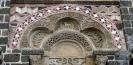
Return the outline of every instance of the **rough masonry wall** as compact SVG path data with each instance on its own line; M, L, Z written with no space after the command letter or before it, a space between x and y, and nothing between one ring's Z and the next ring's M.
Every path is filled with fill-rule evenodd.
M124 26L124 29L123 27L125 35L127 43L128 51L129 49L132 53L133 51L133 0L121 0L120 3L121 14Z
M0 0L0 47L2 47L2 51L5 52L6 47L8 43L8 33L9 23L8 25L9 20L10 6L10 0Z
M127 45L127 49L128 49L130 53L133 53L133 0L121 0L120 3L121 14L123 22L124 27L123 28L124 32ZM131 60L130 63L130 65L133 65L133 61L132 63L133 60Z

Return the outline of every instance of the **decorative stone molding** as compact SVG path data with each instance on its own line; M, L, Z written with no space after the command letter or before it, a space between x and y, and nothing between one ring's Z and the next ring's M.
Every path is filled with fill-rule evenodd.
M38 3L42 4L46 3L44 4L62 4L60 3L65 4L88 4L89 6L89 4L93 5L93 4L97 5L101 5L106 4L104 5L109 4L113 5L112 4L114 5L118 5L119 4L119 0L44 0L46 1L42 0L36 0L38 1L34 0L27 0L29 1L25 0L13 0L12 3L15 4L28 4L26 3L33 4L38 4Z
M107 31L111 33L112 37L114 40L114 42L113 40L115 46L120 49L121 48L123 47L121 45L124 43L120 40L122 40L117 29L115 25L114 25L110 22L109 21L106 17L101 16L96 13L95 13L89 9L81 6L69 5L59 5L57 6L44 9L33 15L28 16L25 20L25 21L22 22L18 24L18 27L17 25L15 33L11 34L13 35L13 38L12 38L10 47L15 47L13 48L19 47L21 38L24 32L24 30L26 30L30 23L30 26L34 21L34 23L43 18L45 18L51 15L59 13L68 12L76 12L89 17L93 20L97 22L103 26L103 28L104 26Z
M75 41L81 44L83 48L84 47L86 50L91 51L94 49L94 46L92 46L93 44L94 43L90 40L86 38L81 34L76 32L73 32L68 30L66 31L65 31L58 33L55 34L46 40L44 40L43 44L42 48L43 47L45 51L50 51L53 45L58 42L64 40L70 40Z

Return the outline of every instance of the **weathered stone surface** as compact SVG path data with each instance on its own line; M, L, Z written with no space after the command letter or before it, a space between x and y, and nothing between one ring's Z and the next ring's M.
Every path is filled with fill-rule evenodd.
M129 13L128 8L121 8L120 10L122 14L128 14Z
M12 53L21 53L21 50L19 49L14 49L13 48Z
M29 60L29 56L21 56L21 61L24 62L29 62L30 58Z
M129 60L129 54L128 53L130 52L126 51L122 51L115 54L115 59L118 60Z
M10 7L10 2L12 1L8 0L10 1L6 1L6 6L9 7Z
M112 60L108 61L108 63L106 64L111 65L128 65L128 61L126 60L113 60L111 61Z
M114 48L113 50L106 50L100 51L102 50L98 51L99 50L93 51L94 54L99 55L112 55L116 53L117 52Z
M8 40L8 38L6 37L2 38L4 37L0 37L0 44L7 44Z
M124 28L127 27L131 27L131 21L123 21L124 27Z
M132 19L132 15L129 15L125 14L127 15L122 15L122 20L131 20Z
M115 56L113 55L108 55L107 58L108 56L108 60L114 60L115 58Z
M133 33L132 34L133 30L132 28L126 28L125 30L124 28L124 33L128 35L132 35Z
M108 65L119 65L117 61L108 61Z
M9 28L9 24L7 23L0 23L0 29L8 29Z
M117 26L118 30L122 30L124 28L124 24L122 23L118 23L117 25L116 23L116 28Z
M4 54L4 62L19 62L20 58L20 54Z
M2 52L5 52L6 50L6 46L0 46L2 48Z
M2 36L8 36L9 31L7 30L9 29L5 29L3 30L2 31Z
M22 55L43 55L44 54L44 50L40 48L25 48L23 49L22 50Z
M13 0L12 3L15 3L13 4L17 3L21 4L19 3L24 3L37 4L43 4L41 3L50 4L61 4L59 3L66 4L89 4L87 5L92 4L98 4L96 5L101 4L101 5L105 4L103 5L108 4L115 4L113 5L119 4L119 0L46 0L48 1L40 0Z
M129 51L132 51L133 49L133 36L130 32L130 35L126 34L125 37L126 37L127 47Z
M129 8L130 13L133 14L133 8L131 8L133 7Z
M42 56L44 53L43 51L45 51L43 50L43 51L35 50L35 49L22 49L22 53L23 55L39 55L40 56L40 53ZM93 54L99 54L99 55L108 55L108 54L114 54L116 51L114 52L114 51L109 51L109 52L107 51L107 52L104 52L102 51L102 52L97 52ZM28 56L21 56L21 60L22 60L22 62L28 62L29 59ZM41 61L39 57L39 60L38 60L38 57L35 56L35 57L33 56L34 58L31 59L33 60L34 63L34 59L35 61ZM104 64L105 65L106 62L102 60L107 60L106 58L100 59L101 62L104 62L100 64ZM20 50L14 50L12 51L13 53L20 53L21 51ZM132 18L130 18L130 16L127 17L127 16L124 17L124 20L132 19ZM23 64L23 63L22 64L11 64L11 65L29 65L29 64ZM109 4L109 2L101 2L101 4L105 4L106 3L106 4ZM131 28L131 24L128 23L128 24L123 24L126 25L127 27L129 27L128 25L130 25ZM83 38L77 37L78 38L78 40L81 40ZM126 12L126 10L123 11L125 14L129 12ZM129 6L130 4L129 5L126 4L126 5L124 4L123 6ZM65 53L67 53L69 54L68 52L71 51L72 49ZM121 58L123 55L119 58L118 59L123 59L123 58ZM44 64L37 64L37 65L44 65ZM52 40L50 40L50 42L53 42L53 39ZM32 4L33 3L33 0L32 1L30 0ZM72 2L66 2L66 3L72 3ZM90 63L91 61L90 59L88 63ZM19 1L21 2L24 1L24 0ZM60 39L60 38L55 38L55 39ZM84 44L84 46L87 46L86 44ZM59 49L58 50L60 50L60 47L58 47ZM62 3L62 2L58 2L58 3ZM95 4L99 4L95 2ZM97 37L93 39L97 39ZM70 57L72 55L70 54L70 56L68 55ZM112 57L110 57L110 59L112 59ZM84 3L87 3L87 2L84 2ZM63 49L64 49L65 45L64 46ZM6 19L8 21L8 19ZM61 38L63 38L62 36ZM69 49L69 47L67 47ZM125 65L127 65L126 63ZM26 0L29 1L29 0ZM38 2L35 2L38 3ZM68 25L68 24L65 24ZM131 35L131 32L130 32ZM48 44L51 45L51 44ZM53 48L52 46L51 47ZM59 55L59 54L56 54ZM8 16L7 17L8 18ZM67 50L65 49L65 50ZM54 54L54 52L53 53ZM15 1L15 0L14 0ZM35 0L34 0L35 1ZM37 1L37 0L36 0ZM39 1L39 0L38 0ZM94 0L93 0L94 1ZM91 2L92 3L92 2ZM111 2L112 3L112 2ZM132 15L131 15L132 16ZM54 19L53 19L54 20ZM28 31L29 31L29 30ZM27 33L26 33L27 34ZM64 36L64 35L63 35ZM38 41L38 40L37 41ZM40 43L40 42L39 42ZM84 43L85 43L85 42ZM46 46L47 47L47 46ZM61 47L62 47L62 46ZM71 47L70 47L71 48ZM72 47L73 48L73 47ZM89 47L90 48L90 47ZM55 49L54 50L55 50ZM62 50L62 49L61 49ZM65 51L64 51L65 52ZM82 53L82 52L81 52ZM46 53L47 54L47 53ZM88 54L88 53L87 53ZM49 54L48 54L49 55ZM118 54L119 55L119 54ZM50 56L51 57L51 56ZM109 57L108 57L109 58ZM125 58L125 57L124 57ZM37 60L36 59L37 59ZM119 63L118 63L119 64ZM34 65L34 64L33 64ZM35 64L36 65L36 64ZM88 64L87 64L88 65ZM90 65L90 64L89 64ZM92 65L92 64L91 64ZM111 64L110 64L111 65ZM115 65L115 64L114 64ZM124 64L123 64L124 65Z
M120 6L123 7L131 7L132 6L132 2L130 1L120 1Z
M9 15L6 15L5 18L5 22L9 22Z
M0 22L3 22L3 15L0 15Z
M10 64L13 65L31 65L29 63L25 63L27 64L23 63L21 64Z
M0 10L0 14L9 14L10 13L10 9L8 8L1 8Z

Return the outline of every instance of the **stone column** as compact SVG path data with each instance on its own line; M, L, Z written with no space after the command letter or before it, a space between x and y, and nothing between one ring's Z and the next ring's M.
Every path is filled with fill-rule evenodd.
M108 58L107 56L99 55L97 55L96 58L96 65L106 65L106 62Z

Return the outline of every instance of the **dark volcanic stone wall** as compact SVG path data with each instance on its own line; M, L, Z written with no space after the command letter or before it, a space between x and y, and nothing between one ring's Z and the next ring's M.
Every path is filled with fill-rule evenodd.
M10 6L10 0L0 0L0 47L2 47L2 51L5 52L7 44L8 44L8 35L9 23L8 25L9 20Z
M131 0L121 0L120 3L121 14L123 22L124 28L123 27L124 31L126 40L128 49L129 50L132 52L133 50L133 1Z
M133 53L133 0L121 0L120 2L120 6L121 14L123 22L124 27L123 28L124 32L127 45L127 49L128 49L130 53ZM130 61L130 65L133 65L133 61L132 58Z

